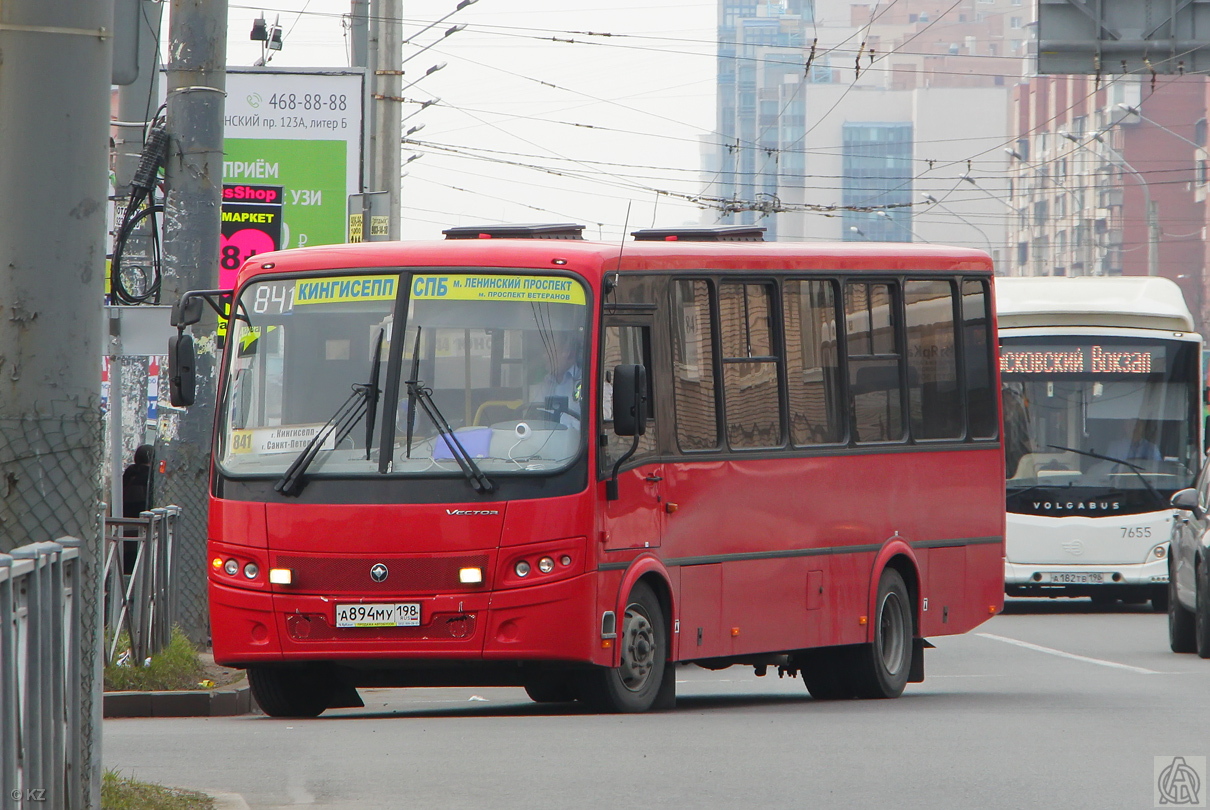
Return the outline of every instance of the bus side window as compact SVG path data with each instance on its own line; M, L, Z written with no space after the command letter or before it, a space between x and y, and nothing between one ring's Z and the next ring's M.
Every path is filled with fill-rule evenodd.
M901 355L896 344L896 321L898 289L886 283L849 282L845 288L845 306L850 393L850 410L853 438L857 443L899 441L904 435L900 370Z
M650 337L650 327L632 325L606 326L604 330L604 340L601 351L601 381L600 410L602 429L601 433L602 439L600 458L600 468L604 474L611 473L614 462L629 450L634 437L616 435L613 430L612 417L612 369L620 364L642 364L647 370L648 390L648 411L646 432L640 439L634 459L655 453L656 446L656 426L654 422L654 382L651 370Z

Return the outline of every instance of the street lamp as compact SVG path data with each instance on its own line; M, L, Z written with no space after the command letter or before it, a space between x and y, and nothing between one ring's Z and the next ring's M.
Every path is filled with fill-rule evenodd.
M1199 144L1194 141L1143 115L1140 108L1123 103L1118 103L1117 107L1127 113L1135 116L1162 130L1195 148L1194 160L1195 182L1197 179L1198 161L1207 159L1207 151L1204 146Z
M421 29L407 39L404 40L402 44L408 44L417 37L436 26L466 7L473 4L479 0L461 0L457 5L454 10L450 12ZM454 32L451 30L446 32L446 36ZM455 28L460 28L456 25Z
M849 230L854 233L858 234L862 239L866 241L870 241L869 237L857 226L853 225L849 226Z
M442 62L431 67L421 76L410 83L400 88L400 95L404 91L418 83L430 75L442 69L447 66L447 62Z
M891 216L886 210L879 210L874 212L876 216L881 217L908 232L908 234L916 240L922 242L929 241L920 237L907 225Z
M940 208L964 223L978 232L986 243L989 254L993 253L991 240L983 230L956 212L944 205L935 197L931 193L923 192L921 196L931 205Z
M442 42L444 38L448 37L468 27L464 25L456 25L452 26L443 33L442 37L419 49L414 53L401 61L400 66L433 47Z
M1104 147L1111 161L1130 172L1134 176L1143 192L1144 197L1148 232L1148 276L1158 276L1158 243L1159 239L1158 212L1150 194L1149 185L1141 173L1125 160L1121 154L1104 140L1103 133L1098 131L1091 134L1089 138L1098 142ZM1096 155L1096 152L1076 136L1066 132L1060 132L1061 136Z
M1079 224L1083 224L1087 229L1084 240L1084 253L1080 261L1084 268L1084 274L1091 274L1093 262L1092 228L1083 213L1084 209L1084 199L1063 183L1056 179L1056 174L1047 172L1046 176L1051 184L1065 193L1071 198L1072 204L1071 212L1075 221ZM1029 162L1020 152L1006 147L1005 153L1025 166L1030 166ZM1074 244L1072 250L1072 256L1075 257ZM1025 196L1024 190L1021 195Z

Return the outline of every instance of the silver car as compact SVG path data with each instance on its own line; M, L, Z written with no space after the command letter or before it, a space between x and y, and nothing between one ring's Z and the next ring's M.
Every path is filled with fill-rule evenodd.
M1171 497L1171 504L1178 512L1173 524L1168 562L1169 569L1168 598L1169 633L1171 650L1178 653L1195 652L1202 658L1210 658L1210 510L1210 462L1206 463L1197 479L1195 487L1178 491Z

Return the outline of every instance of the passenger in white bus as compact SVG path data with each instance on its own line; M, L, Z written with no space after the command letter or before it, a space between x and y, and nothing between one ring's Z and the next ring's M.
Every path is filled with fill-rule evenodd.
M1146 423L1142 421L1134 421L1122 420L1120 430L1121 435L1110 444L1106 455L1114 459L1131 460L1162 460L1162 454L1158 447L1147 438Z

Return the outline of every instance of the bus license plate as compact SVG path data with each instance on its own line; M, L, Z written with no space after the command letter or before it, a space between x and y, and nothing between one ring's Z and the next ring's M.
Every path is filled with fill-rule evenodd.
M421 608L420 603L381 603L337 604L335 610L336 626L340 628L379 627L403 627L420 626Z
M1101 572L1056 572L1049 575L1049 581L1053 583L1072 584L1104 584L1104 580L1105 574Z

